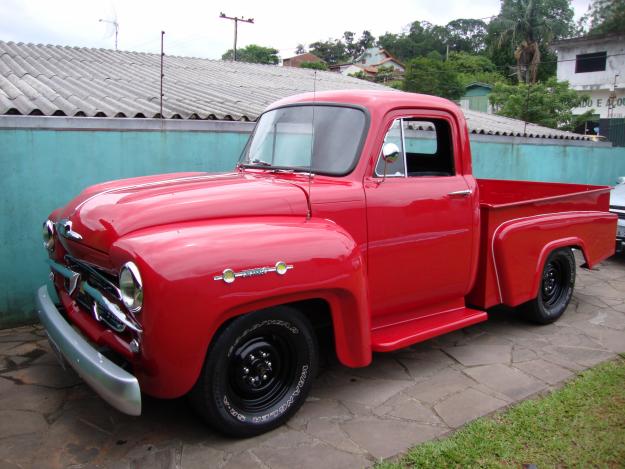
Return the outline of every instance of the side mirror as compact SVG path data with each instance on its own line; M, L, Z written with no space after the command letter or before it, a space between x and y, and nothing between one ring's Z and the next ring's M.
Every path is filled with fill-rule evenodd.
M400 155L400 151L397 145L393 143L384 143L382 150L382 156L384 160L387 164L392 164L398 159Z

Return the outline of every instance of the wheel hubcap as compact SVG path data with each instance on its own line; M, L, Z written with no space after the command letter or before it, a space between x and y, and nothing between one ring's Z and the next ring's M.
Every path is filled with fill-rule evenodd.
M567 276L566 274L565 267L560 262L552 261L544 269L542 281L542 297L546 306L551 307L557 303L566 291Z
M294 373L292 362L294 358L294 352L288 341L278 335L265 335L251 338L237 348L231 357L229 368L230 383L229 388L229 396L233 402L241 411L250 412L262 412L267 410L283 398L293 381Z
M271 350L260 349L255 352L249 353L242 358L240 368L241 373L240 377L242 381L246 382L252 389L257 389L268 383L273 377L273 367Z

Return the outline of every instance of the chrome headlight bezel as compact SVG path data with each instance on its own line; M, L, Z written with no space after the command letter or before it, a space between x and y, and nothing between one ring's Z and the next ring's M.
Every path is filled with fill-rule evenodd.
M124 306L132 313L138 313L141 311L143 304L143 286L141 276L138 267L132 262L126 262L121 268L119 274L119 288Z
M54 223L48 219L43 223L42 230L43 244L44 248L50 252L54 250L55 243L54 236Z

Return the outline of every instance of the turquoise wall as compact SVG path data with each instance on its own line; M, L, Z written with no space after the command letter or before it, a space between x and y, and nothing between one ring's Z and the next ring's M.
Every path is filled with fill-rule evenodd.
M0 130L0 171L2 183L0 202L0 327L31 321L34 316L34 296L36 288L47 280L48 269L44 262L47 256L42 246L41 225L51 211L65 204L85 187L99 182L133 176L182 171L227 171L233 168L248 137L247 133L203 132L104 131L18 130Z
M473 160L473 171L477 178L511 179L552 182L579 183L603 185L614 185L618 176L625 176L625 147L610 147L545 144L518 144L471 141Z
M2 182L0 204L0 328L34 319L34 294L37 287L46 281L48 270L44 263L46 256L41 240L41 224L52 210L66 203L85 187L98 182L132 176L181 171L226 171L232 169L247 139L247 132L212 131L208 132L195 131L79 130L0 129L0 172ZM625 148L603 148L563 145L492 143L475 139L472 143L475 173L478 177L605 184L612 184L619 175L625 175Z

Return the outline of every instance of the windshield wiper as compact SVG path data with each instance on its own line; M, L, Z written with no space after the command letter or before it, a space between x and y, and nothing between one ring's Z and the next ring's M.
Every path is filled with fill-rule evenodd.
M262 167L265 168L270 167L273 165L270 163L262 160L256 159L255 159L247 163L238 163L237 167L250 168Z
M259 160L253 160L249 163L240 163L236 166L239 168L261 168L265 169L270 172L275 173L286 173L290 174L294 173L312 176L315 174L305 169L291 168L286 168L274 167L269 163L265 161Z
M272 166L272 164L268 162L258 159L253 159L250 163L254 165L263 166L267 167Z

